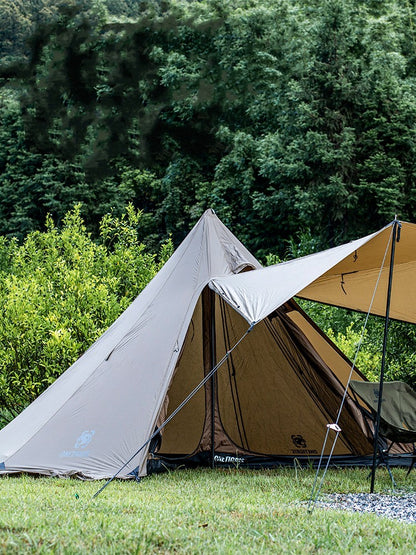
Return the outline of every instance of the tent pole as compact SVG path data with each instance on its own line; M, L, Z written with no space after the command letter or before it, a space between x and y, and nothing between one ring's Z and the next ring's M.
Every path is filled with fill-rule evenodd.
M392 241L389 272L388 289L387 294L385 320L382 357L380 375L380 380L378 404L374 435L374 441L373 458L371 476L371 483L370 492L374 493L375 474L377 466L378 443L379 437L380 419L382 404L383 387L386 362L386 358L388 334L391 296L393 277L395 250L396 238L398 243L400 238L397 233L398 230L401 226L396 217L393 223Z
M216 333L215 310L215 295L214 291L210 290L210 299L211 303L210 312L210 322L211 326L210 333L210 347L211 351L210 356L210 366L215 368L216 360ZM216 377L214 373L211 378L211 467L215 469L215 418L216 396Z

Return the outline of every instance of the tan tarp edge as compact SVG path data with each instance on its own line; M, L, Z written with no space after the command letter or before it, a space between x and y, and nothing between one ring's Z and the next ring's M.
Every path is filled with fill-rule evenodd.
M357 253L338 264L320 278L300 292L299 296L313 300L364 312L368 312L370 300L374 291L387 246L388 250L380 280L370 313L385 316L390 256L390 228L381 232L370 241L357 250ZM403 222L400 234L400 241L396 242L394 264L390 317L402 321L416 323L416 225Z
M246 267L260 267L259 263L220 221L210 209L202 217L184 241L156 276L130 306L89 350L32 404L0 432L0 463L4 463L6 471L24 471L52 475L78 475L88 478L104 478L112 476L150 436L156 425L193 313L201 292L212 277L230 274ZM140 467L143 475L147 453L144 449L119 476L126 477L133 468Z
M257 323L263 319L291 298L297 295L312 283L322 277L341 261L347 259L354 261L355 253L364 245L377 237L382 231L358 240L324 251L301 258L249 272L231 276L225 276L212 279L209 286L218 294L250 323Z
M269 314L288 299L294 296L368 313L380 270L383 267L371 311L372 314L385 315L390 253L392 224L377 233L350 243L309 256L241 275L224 277L212 280L210 286L246 318L247 322L257 322ZM400 241L396 242L390 317L402 321L416 323L416 224L403 222L400 235Z

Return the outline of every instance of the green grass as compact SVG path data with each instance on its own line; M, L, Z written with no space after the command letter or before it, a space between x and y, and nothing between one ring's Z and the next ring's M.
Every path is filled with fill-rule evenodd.
M369 514L355 514L344 511L332 511L316 508L309 514L306 507L314 477L313 470L280 469L275 471L213 470L178 471L146 478L140 483L119 481L110 484L96 500L91 499L101 484L70 479L18 477L5 477L0 480L0 553L222 553L378 553L383 552L414 553L416 544L416 526L386 519ZM329 470L322 492L368 492L367 470ZM395 469L394 474L400 486L405 484L408 491L416 491L416 471L406 480L404 470ZM377 471L377 491L390 492L390 481L384 469Z

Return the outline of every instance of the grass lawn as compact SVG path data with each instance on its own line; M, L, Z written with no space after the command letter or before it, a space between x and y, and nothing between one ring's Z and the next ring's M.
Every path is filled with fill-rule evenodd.
M414 553L416 548L416 526L386 519L369 514L359 514L315 508L311 514L307 512L305 502L309 497L314 477L313 470L280 469L272 471L204 470L180 470L143 479L141 483L117 481L111 484L96 499L90 500L101 484L71 479L16 477L0 478L0 553L213 553L379 553L383 552ZM329 470L322 492L369 492L368 470ZM393 469L398 484L416 492L416 471L406 480L404 470ZM390 482L386 471L380 468L377 472L376 492L390 492Z

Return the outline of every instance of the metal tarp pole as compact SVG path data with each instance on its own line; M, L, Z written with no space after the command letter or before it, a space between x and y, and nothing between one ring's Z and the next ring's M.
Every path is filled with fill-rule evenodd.
M388 286L386 305L385 324L384 328L383 347L380 376L379 394L374 436L374 441L373 458L371 476L371 483L370 492L373 493L375 480L375 474L377 466L377 458L379 435L381 410L382 406L382 401L384 377L386 362L386 358L388 334L389 321L391 297L393 276L396 239L399 240L397 232L400 225L396 218L393 223L393 227L391 251L390 262Z
M216 376L214 373L211 378L211 467L215 468L215 421L216 399ZM214 291L210 291L211 306L210 309L211 322L210 337L210 345L211 349L210 358L210 366L214 367L216 363L216 333L215 310L215 295Z

